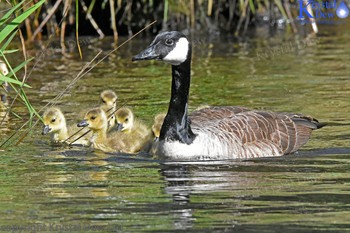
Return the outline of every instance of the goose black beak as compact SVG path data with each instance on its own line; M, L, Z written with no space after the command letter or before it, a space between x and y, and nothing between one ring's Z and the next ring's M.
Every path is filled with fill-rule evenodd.
M46 135L51 129L50 127L49 129L49 125L45 125L43 130L42 135Z
M149 47L142 52L136 55L132 58L132 61L145 60L149 60L158 59L159 57L159 56L155 51L154 46L151 46Z
M76 125L79 127L85 127L89 125L87 122L87 120L84 120L80 122Z
M119 123L117 125L117 131L121 131L123 129L123 125Z

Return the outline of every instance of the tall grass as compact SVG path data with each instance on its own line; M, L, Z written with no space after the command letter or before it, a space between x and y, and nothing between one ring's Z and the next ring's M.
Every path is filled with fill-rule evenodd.
M97 34L102 37L106 34L113 35L116 41L119 35L128 33L130 36L133 31L137 31L145 25L154 20L158 20L159 24L152 32L156 34L159 30L176 29L191 29L212 32L212 30L225 33L234 33L238 36L254 25L258 18L262 15L267 16L270 20L269 24L272 24L281 18L285 19L286 27L292 27L294 33L297 29L294 22L297 12L292 12L293 6L296 10L299 2L295 0L219 0L217 1L209 0L103 0L99 1L93 0L53 0L45 2L39 14L31 16L31 21L37 23L34 25L25 25L28 36L32 40L39 38L40 40L42 31L46 26L46 33L54 32L61 34L61 41L64 41L64 35L75 35L79 29L79 25L84 21L85 25L91 24L90 35ZM63 20L62 27L57 27L58 23L61 19ZM32 27L37 25L32 34Z
M15 67L11 65L6 57L8 53L9 54L19 52L19 49L11 50L7 49L10 44L16 35L20 35L22 43L24 43L23 37L21 33L19 28L20 24L24 21L38 9L39 9L46 0L42 0L33 5L30 1L25 0L13 6L0 20L0 28L2 29L0 32L0 44L2 45L0 49L0 58L7 66L10 72L6 75L0 74L0 84L3 88L6 93L7 91L5 84L8 83L14 91L16 93L10 106L6 106L4 103L0 102L1 106L7 110L5 115L0 121L0 126L2 125L6 117L10 112L16 116L19 116L14 113L11 109L14 102L19 97L19 101L23 103L27 108L31 117L35 114L39 115L38 114L31 104L25 93L24 88L30 88L30 86L25 83L27 79L26 72L20 81L16 74L20 69L26 68L27 63L31 61L33 58L26 59L25 45L23 44L22 45L24 56L24 60L20 64Z

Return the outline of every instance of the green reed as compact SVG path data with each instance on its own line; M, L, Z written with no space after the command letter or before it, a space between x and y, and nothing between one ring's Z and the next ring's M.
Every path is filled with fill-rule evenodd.
M12 66L6 57L7 55L12 53L19 52L19 49L11 50L7 49L10 44L15 36L19 35L23 39L19 26L43 4L46 0L42 0L32 5L32 1L28 1L24 0L16 4L13 0L13 6L0 20L0 28L2 29L0 32L0 44L2 45L0 49L0 59L4 61L8 68L10 72L6 75L0 74L0 84L3 88L6 93L8 89L4 86L7 82L15 92L16 94L10 106L9 107L2 103L1 104L7 111L5 116L0 121L0 127L3 123L5 118L10 112L18 117L11 109L14 102L19 96L19 101L23 103L28 109L30 116L33 116L34 114L39 115L38 114L31 104L27 97L25 93L24 88L30 88L30 86L25 83L27 79L25 72L22 80L20 81L16 74L20 70L26 67L27 63L31 61L33 58L26 59L26 55L23 56L25 57L23 62L15 67ZM24 43L22 47L25 54L25 48ZM25 42L21 39L22 43Z

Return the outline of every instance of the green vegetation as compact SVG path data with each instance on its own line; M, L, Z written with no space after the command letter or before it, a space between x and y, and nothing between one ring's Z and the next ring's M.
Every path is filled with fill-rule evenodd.
M7 66L9 70L8 75L0 74L0 83L2 88L7 92L6 85L9 84L16 93L14 100L15 101L19 95L21 101L27 106L29 112L31 117L37 113L30 103L27 97L23 88L24 87L30 88L30 85L25 84L26 78L26 73L23 77L22 81L19 80L16 74L16 72L26 66L28 62L32 60L32 58L26 59L25 50L24 53L25 60L16 67L13 68L6 58L6 55L11 53L18 52L18 50L7 50L8 46L19 31L20 24L39 8L46 0L42 0L31 6L28 5L29 2L25 0L17 4L14 4L12 8L0 19L0 26L2 29L0 32L0 44L2 44L0 51L0 58ZM7 106L0 102L1 106L5 108L10 112L11 108L7 108ZM0 126L3 122L3 119L1 119ZM20 36L23 41L22 35L20 32Z

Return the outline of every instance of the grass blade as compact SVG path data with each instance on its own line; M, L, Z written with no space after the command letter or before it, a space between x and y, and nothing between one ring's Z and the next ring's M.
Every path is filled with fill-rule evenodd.
M2 84L2 82L6 82L18 85L20 86L23 84L23 87L24 86L28 88L30 88L32 87L26 84L24 84L23 83L23 82L13 79L7 76L0 76L0 84ZM11 75L12 77L12 74Z
M13 32L11 36L7 39L6 43L2 46L0 50L2 51L0 52L4 52L7 47L10 43L16 34L18 30L17 30ZM5 52L10 53L8 51Z
M6 21L10 19L12 14L17 10L21 10L19 9L22 5L22 9L23 8L22 4L26 1L24 0L15 6L4 15L0 20L0 26L2 26Z
M252 13L255 14L255 8L253 0L249 0L249 3Z
M80 1L76 0L76 33L77 45L81 60L82 58L82 54L79 42L79 37L78 33L79 25L79 9L78 11L79 7L79 2Z
M0 42L2 42L13 30L17 28L17 26L21 23L28 17L45 2L45 0L41 0L41 1L37 3L29 8L24 12L9 23L0 33Z

